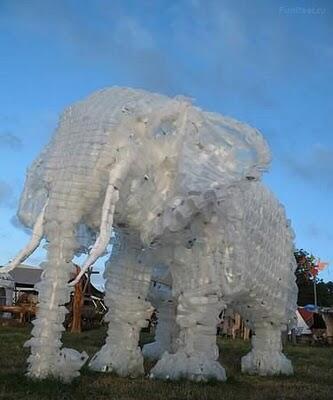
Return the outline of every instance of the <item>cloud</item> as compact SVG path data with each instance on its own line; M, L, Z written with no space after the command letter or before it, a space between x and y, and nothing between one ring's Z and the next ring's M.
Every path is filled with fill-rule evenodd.
M173 80L175 75L174 68L174 61L169 58L157 43L151 29L145 26L146 22L144 18L131 15L131 10L129 6L124 6L122 2L116 1L111 3L107 0L102 0L91 6L88 1L86 8L79 9L70 2L66 3L47 0L31 0L28 4L24 2L20 4L5 0L1 19L1 23L9 29L15 27L24 31L28 31L39 37L49 37L56 41L63 51L67 51L76 57L80 63L99 68L103 68L113 72L116 70L121 71L125 81L135 86L140 86L150 89L170 92L170 88L174 87ZM147 18L153 18L149 13L151 7L147 7ZM149 2L143 1L143 5Z
M0 133L0 148L9 148L13 150L20 150L22 147L22 140L18 137L9 131L5 131L5 132Z
M18 215L13 215L10 219L10 223L16 228L24 232L30 236L31 234L31 230L25 227L19 220L17 216Z
M275 5L259 0L254 0L249 7L246 1L212 0L208 2L196 0L187 0L176 2L142 0L139 5L131 2L101 0L97 2L87 2L84 7L77 7L75 2L57 2L50 0L32 0L28 2L18 2L3 0L2 23L6 26L10 24L23 31L29 31L40 37L49 37L65 50L79 58L80 62L110 70L110 79L114 78L116 70L121 71L124 83L170 94L179 93L195 96L201 91L218 100L231 96L249 105L255 104L265 108L276 107L276 100L270 91L272 76L284 82L286 73L298 76L307 70L313 76L313 54L322 55L318 59L332 60L333 53L327 50L323 56L322 48L330 48L327 38L332 29L328 23L329 12L320 17L328 33L320 40L310 36L304 38L298 25L305 22L296 16L291 27L289 17L279 12L282 2ZM314 16L312 21L317 22Z
M286 155L284 159L285 164L291 173L306 182L313 185L319 186L323 189L330 191L333 191L333 148L327 148L321 145L316 145L311 150L306 153L297 152L297 150L292 154Z
M2 180L0 180L0 206L8 207L12 208L13 206L14 199L13 190L11 186L6 182Z

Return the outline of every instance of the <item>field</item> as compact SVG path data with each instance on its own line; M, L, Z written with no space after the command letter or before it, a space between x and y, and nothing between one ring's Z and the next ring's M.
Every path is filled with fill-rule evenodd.
M191 399L204 400L213 399L234 400L294 399L325 400L333 399L333 347L287 346L286 353L293 361L296 374L292 377L276 377L264 378L240 374L240 358L249 350L249 343L238 340L224 340L220 342L223 364L227 371L228 379L227 383L213 382L205 384L193 383L185 381L173 382L154 381L143 377L138 379L130 379L120 378L114 375L94 373L86 369L82 371L81 377L66 385L56 380L34 381L25 378L24 374L26 366L25 362L28 351L22 348L22 344L29 336L29 328L0 327L0 399L9 400L54 400L84 399L99 400L141 400L145 399L182 400ZM76 335L70 334L65 334L65 346L87 351L91 356L103 342L105 330L101 329ZM142 336L142 342L147 341L150 337ZM146 367L148 371L152 364L147 363Z

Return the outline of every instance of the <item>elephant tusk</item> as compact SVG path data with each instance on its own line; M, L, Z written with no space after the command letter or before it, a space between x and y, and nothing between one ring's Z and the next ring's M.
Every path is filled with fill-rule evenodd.
M29 243L19 252L17 256L4 267L0 268L0 273L7 273L14 269L25 260L36 250L40 243L43 237L44 232L43 227L45 212L46 208L48 204L48 200L47 200L36 220Z
M108 186L103 204L100 228L100 233L95 242L89 255L83 265L80 272L75 279L68 284L71 287L76 285L82 277L95 262L105 251L110 241L112 232L113 218L116 204L119 199L119 191L116 183L124 176L130 164L127 159L117 165L117 168L110 171Z

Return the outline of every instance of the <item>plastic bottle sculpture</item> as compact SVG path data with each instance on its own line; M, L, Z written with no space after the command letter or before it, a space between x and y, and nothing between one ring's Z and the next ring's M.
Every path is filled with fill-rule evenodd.
M48 241L48 255L39 289L39 306L31 338L27 344L31 349L28 375L42 379L49 375L69 380L76 376L87 356L70 349L61 349L61 333L69 291L67 284L74 254L82 248L78 240L78 233L83 225L91 242L97 237L82 267L82 274L104 253L114 227L118 237L117 245L106 270L106 302L110 309L108 334L104 347L90 361L90 368L102 371L113 371L123 376L143 374L143 358L138 343L140 329L145 326L152 309L147 297L153 263L159 262L169 265L173 281L173 296L177 298L177 321L179 332L176 351L172 354L166 352L151 372L151 376L169 379L186 378L198 381L213 378L225 380L225 371L219 363L215 334L217 317L228 302L254 327L253 349L242 361L243 371L262 374L292 373L291 364L281 352L281 332L295 310L296 288L293 274L292 237L283 209L258 180L270 161L269 151L263 137L253 128L217 114L205 112L181 97L174 98L126 88L109 88L95 93L70 107L63 114L53 139L31 166L21 198L18 216L22 222L33 230L30 242L3 271L7 271L20 263L36 249L44 236Z
M172 278L168 267L162 264L163 265L158 265L153 269L152 278L148 295L148 300L150 301L157 313L157 325L155 329L155 339L154 341L143 346L142 352L145 358L156 360L160 359L164 352L174 353L177 349L177 340L179 333L176 321L176 304L172 294Z

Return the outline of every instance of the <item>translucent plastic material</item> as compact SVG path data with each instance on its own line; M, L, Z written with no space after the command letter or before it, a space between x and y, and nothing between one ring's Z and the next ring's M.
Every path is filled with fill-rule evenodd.
M133 376L143 374L143 358L138 343L140 329L145 326L153 308L147 299L153 265L161 263L170 267L179 335L172 345L153 369L152 376L171 379L184 378L200 381L212 378L223 380L226 375L218 360L215 332L219 313L227 304L238 310L252 326L263 334L256 341L250 356L244 359L243 370L262 373L290 373L290 369L283 360L277 333L287 324L295 308L296 290L293 273L292 236L282 208L274 198L258 181L269 163L270 155L266 142L258 131L235 120L201 110L183 97L170 98L141 90L124 88L108 88L95 93L65 110L53 138L29 169L18 213L20 220L33 230L34 237L7 268L13 268L31 253L43 237L48 240L48 256L39 290L39 306L30 342L29 376L41 378L51 375L68 381L77 375L87 355L61 349L62 324L66 313L64 305L69 299L70 290L67 285L74 255L82 252L89 253L83 267L83 273L104 253L111 237L111 229L116 228L119 234L118 243L106 270L106 302L109 308L106 318L109 328L105 344L89 363L92 369ZM267 321L276 338L268 351L265 333ZM265 362L271 356L272 366ZM258 372L258 363L264 366Z
M153 271L152 280L149 291L148 298L156 310L158 323L155 329L155 338L154 342L145 345L142 350L144 357L154 360L158 360L166 351L170 353L176 351L176 341L178 334L178 327L176 323L176 305L172 295L171 284L172 286L172 280L168 268L161 266L156 266Z
M293 234L285 217L284 210L271 193L260 182L246 181L229 190L229 197L209 207L206 214L194 218L189 227L190 233L187 249L183 246L178 246L172 256L171 271L173 282L173 301L178 304L176 319L179 330L179 336L177 350L173 352L166 347L160 348L166 340L161 341L157 335L158 344L151 345L159 348L159 353L163 355L151 372L151 376L165 379L186 378L197 380L218 379L225 379L224 374L216 369L217 349L215 340L217 317L226 305L239 313L246 324L253 332L251 352L242 359L242 371L259 375L292 374L293 370L291 363L282 353L281 332L294 323L297 297L297 289L294 272L296 265L293 253ZM157 305L164 297L164 290L159 293L155 289L154 300ZM195 365L199 356L202 364L202 373L198 375Z

